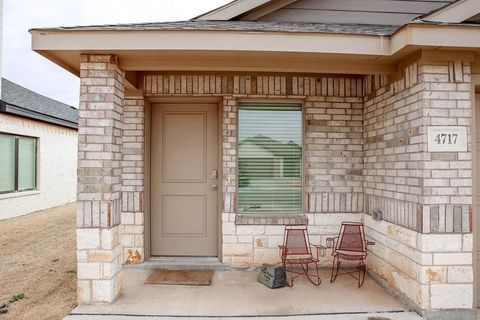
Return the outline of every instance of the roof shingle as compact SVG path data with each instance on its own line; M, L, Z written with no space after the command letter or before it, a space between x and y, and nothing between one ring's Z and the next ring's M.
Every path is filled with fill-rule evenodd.
M2 89L2 96L1 100L5 102L6 104L15 106L27 111L32 111L36 114L46 116L43 121L50 122L57 124L64 123L67 125L65 126L75 127L78 123L78 110L71 106L47 97L25 88L2 77L1 81ZM48 121L49 118L54 121Z
M356 34L379 35L388 35L394 32L400 26L385 25L347 24L319 23L291 22L263 21L199 21L191 20L186 21L151 23L120 24L112 25L100 25L78 26L38 29L48 31L67 31L71 30L82 31L98 30L98 31L121 30L126 31L130 30L135 31L153 31L160 30L167 31L190 30L215 31L240 31L263 32L276 32L329 33Z

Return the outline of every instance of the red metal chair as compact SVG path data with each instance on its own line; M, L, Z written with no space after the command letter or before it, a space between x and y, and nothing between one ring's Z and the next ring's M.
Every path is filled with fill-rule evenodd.
M367 245L375 245L375 242L367 241L365 237L364 228L362 223L343 222L339 233L338 237L330 238L327 239L327 247L333 249L332 254L334 258L332 267L331 282L335 281L338 275L343 275L348 274L358 280L358 285L359 289L363 285L366 271L365 260L367 256ZM343 273L339 273L340 265L342 260L353 261L358 261L358 265L353 270L345 269Z
M295 278L305 275L311 283L317 286L320 285L321 281L319 273L319 258L325 255L326 247L314 245L309 242L307 226L301 225L287 225L285 227L284 240L283 245L279 246L282 265L285 269L287 273L287 285L291 287ZM312 252L312 245L315 249L316 255L314 256ZM290 283L288 280L288 273L290 273ZM309 266L313 265L312 271Z

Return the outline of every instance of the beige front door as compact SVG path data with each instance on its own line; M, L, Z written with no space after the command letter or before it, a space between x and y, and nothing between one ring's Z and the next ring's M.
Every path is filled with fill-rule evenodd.
M217 256L217 187L218 179L217 175L218 155L217 106L210 104L193 104L160 104L152 106L151 155L151 247L152 255L161 256Z

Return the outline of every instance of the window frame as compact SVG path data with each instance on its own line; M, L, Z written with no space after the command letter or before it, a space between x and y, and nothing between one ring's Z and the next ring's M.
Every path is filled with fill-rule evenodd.
M14 182L14 190L6 191L0 191L0 195L13 194L38 190L38 144L39 138L37 137L18 134L9 133L0 131L0 135L5 135L14 137L15 141L15 151ZM27 138L35 140L35 148L34 152L35 160L34 159L35 168L34 187L28 189L18 190L19 182L19 163L18 159L19 153L19 138Z
M236 192L235 211L237 216L269 218L282 218L304 216L306 205L305 201L306 197L305 192L305 143L306 133L304 101L296 100L280 100L258 99L238 99L236 106L237 110L236 111L237 126L236 131L236 144L235 148L236 152ZM302 158L300 171L301 181L301 203L300 212L287 212L283 213L273 212L239 212L238 198L239 196L239 143L240 119L239 115L240 109L240 105L245 103L246 104L254 104L252 103L279 105L284 104L288 105L295 104L299 104L301 115L300 127L301 125L301 137L302 147L301 158Z

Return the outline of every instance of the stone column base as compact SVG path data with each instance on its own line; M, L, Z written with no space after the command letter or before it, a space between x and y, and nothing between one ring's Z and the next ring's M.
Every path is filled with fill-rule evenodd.
M112 303L119 297L122 291L122 275L121 271L122 259L122 252L119 231L119 225L110 229L92 228L81 228L77 229L77 256L78 264L77 275L78 281L77 294L78 304Z

